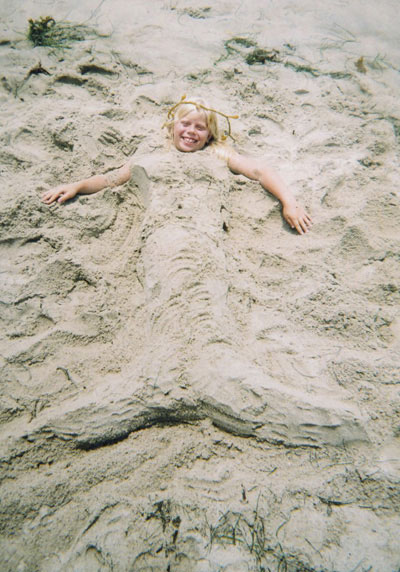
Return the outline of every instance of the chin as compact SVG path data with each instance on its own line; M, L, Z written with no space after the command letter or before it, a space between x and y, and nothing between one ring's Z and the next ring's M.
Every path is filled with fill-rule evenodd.
M193 148L179 145L178 147L177 145L177 149L182 152L188 153L192 153L198 151L202 149L202 147L197 147Z

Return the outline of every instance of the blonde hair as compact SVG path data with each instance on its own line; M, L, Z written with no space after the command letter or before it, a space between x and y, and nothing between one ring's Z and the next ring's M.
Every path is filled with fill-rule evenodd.
M231 131L231 127L229 119L239 117L236 115L230 116L220 112L210 107L207 101L202 98L196 97L187 99L185 94L179 102L170 109L167 116L167 120L162 127L167 127L168 135L172 138L175 122L180 120L191 112L196 111L203 113L207 127L211 136L204 147L210 147L221 159L228 160L232 150L225 142L228 136L232 138ZM219 128L217 114L222 115L228 121L228 132L222 134Z

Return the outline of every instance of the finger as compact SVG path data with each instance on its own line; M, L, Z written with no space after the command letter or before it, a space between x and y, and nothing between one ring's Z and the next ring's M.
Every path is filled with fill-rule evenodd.
M297 223L298 222L288 217L286 220L289 225L290 226L292 230L297 230L299 233L300 231Z
M309 228L311 228L313 224L313 222L311 218L309 217L307 220L307 224Z
M46 203L46 204L50 204L56 200L60 193L60 191L55 190L51 190L46 192L42 195L42 201Z
M304 232L305 233L306 233L310 230L310 226L311 226L307 221L303 219L304 220L299 221L299 223Z
M312 225L312 221L313 222L311 217L307 214L306 214L304 218L305 222L309 225Z
M52 188L51 188L46 191L44 191L42 195L45 196L50 196L56 192L57 192L61 189L58 187L54 187Z
M50 197L49 198L47 202L49 203L47 204L51 204L54 203L57 199L59 195L58 193L56 194L54 194Z
M58 200L59 203L62 204L69 200L69 199L73 198L74 194L71 192L63 192L60 196Z
M300 225L298 220L291 220L289 224L290 224L291 228L296 230L299 234L303 234L304 231Z

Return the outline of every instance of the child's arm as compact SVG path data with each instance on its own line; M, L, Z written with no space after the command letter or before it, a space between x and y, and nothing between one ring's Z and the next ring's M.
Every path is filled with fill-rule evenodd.
M74 197L78 194L92 194L100 191L107 187L113 187L121 185L128 181L130 177L130 162L129 162L119 168L102 175L95 175L89 178L73 183L58 186L46 192L42 196L42 201L49 205L56 201L61 204Z
M280 200L283 210L283 216L290 226L295 229L301 234L308 232L312 223L312 219L297 202L295 198L278 174L268 167L264 165L262 161L258 159L244 156L234 152L228 157L228 166L234 173L241 174L252 180L258 181L261 185L273 195Z

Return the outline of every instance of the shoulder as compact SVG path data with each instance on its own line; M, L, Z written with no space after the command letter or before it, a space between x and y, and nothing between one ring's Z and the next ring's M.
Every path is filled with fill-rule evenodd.
M257 179L260 167L260 159L246 155L235 150L232 150L232 152L229 156L227 162L229 168L233 173L237 174L241 174L249 178L253 179Z

